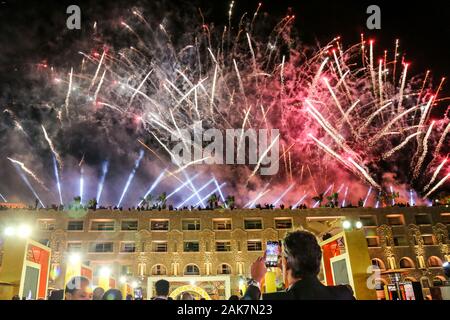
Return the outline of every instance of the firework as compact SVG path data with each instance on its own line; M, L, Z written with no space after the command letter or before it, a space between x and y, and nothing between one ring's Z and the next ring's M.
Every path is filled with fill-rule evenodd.
M49 191L47 187L44 184L36 175L36 174L29 169L21 162L17 160L7 157L8 160L12 162L15 166L19 166L22 171L26 173L30 176L38 183L47 191Z
M399 59L399 40L395 40L394 56L390 57L385 49L379 53L373 39L368 42L361 34L361 42L346 48L339 36L319 47L309 47L291 36L293 16L283 17L268 34L258 34L256 25L264 16L258 16L260 4L253 15L240 17L237 27L232 26L233 1L228 10L228 25L221 28L207 24L203 18L200 25L184 20L186 36L175 42L170 26L156 17L144 17L143 13L133 9L132 14L115 24L130 37L126 42L105 43L103 50L94 49L89 53L82 53L82 67L52 73L52 79L58 78L66 85L57 87L55 96L42 105L55 105L58 113L65 112L66 117L60 119L61 137L71 137L69 129L85 123L101 125L109 135L105 140L123 145L120 133L127 131L129 119L140 119L136 129L141 137L147 135L151 142L143 145L163 163L174 156L171 150L172 136L177 136L184 144L188 143L181 132L193 133L197 122L202 121L207 129L225 130L239 128L243 130L238 139L238 153L244 139L244 129L279 129L279 135L273 137L269 147L259 151L257 165L238 165L220 173L221 179L238 179L236 186L265 185L269 182L281 190L288 190L283 199L292 200L289 193L301 185L316 190L325 188L332 177L339 176L342 190L345 184L345 203L349 186L354 190L370 185L364 204L372 191L385 192L387 184L404 185L417 192L417 201L433 187L433 192L443 186L447 179L442 179L442 166L435 167L449 149L445 139L450 131L450 121L447 117L431 120L432 108L443 100L438 97L445 83L444 78L435 88L430 70L419 81L411 73L410 65ZM283 147L284 170L272 177L255 176L272 147L280 143ZM201 167L206 159L202 157L186 165L175 163L177 168L171 175L183 174L181 185L191 190L201 206L205 207L203 199L185 171L193 165L201 173L209 171ZM243 199L247 207L253 207L258 200L268 195L267 187L257 191L254 199ZM121 205L137 169L136 163L118 200ZM43 126L44 136L61 169L63 159L56 151ZM383 180L387 173L398 178L395 182ZM201 145L194 141L193 147L195 155L201 151ZM102 175L97 192L98 201L103 189ZM170 195L182 190L180 185ZM306 166L310 178L303 174ZM21 122L15 118L15 129ZM75 108L75 103L87 108ZM219 187L220 199L225 200ZM219 165L210 171L221 169ZM438 187L433 183L439 179Z

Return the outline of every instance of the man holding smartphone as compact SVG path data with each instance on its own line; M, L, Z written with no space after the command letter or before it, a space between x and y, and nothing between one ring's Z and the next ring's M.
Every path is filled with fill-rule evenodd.
M283 254L281 258L281 266L284 280L287 290L271 295L263 295L263 299L304 300L353 300L355 299L350 289L346 286L325 286L319 281L318 276L320 269L322 254L321 249L314 234L306 231L296 231L287 234L284 240ZM267 271L266 253L264 257L260 257L251 265L251 279L245 294L242 300L259 300L261 297L261 283L264 278Z

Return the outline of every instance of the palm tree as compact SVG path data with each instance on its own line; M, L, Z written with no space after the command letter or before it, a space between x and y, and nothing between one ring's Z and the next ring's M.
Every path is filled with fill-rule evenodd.
M333 208L338 207L339 201L338 202L339 194L339 193L335 192L337 193L333 193L329 196L327 196L327 199L328 201L326 206L329 207Z
M90 199L88 202L88 206L87 204L88 209L95 210L97 209L97 204L98 204L96 199L94 198L95 199Z
M218 198L216 194L215 193L213 194L209 197L207 201L210 208L213 209L217 206Z
M228 208L233 208L235 203L235 197L231 195L228 195L225 200L225 203Z
M320 207L322 202L323 202L324 198L324 193L321 193L316 196L312 198L316 203L318 203L319 208Z
M166 192L164 192L157 198L159 199L157 199L161 208L164 209L166 208L167 196Z

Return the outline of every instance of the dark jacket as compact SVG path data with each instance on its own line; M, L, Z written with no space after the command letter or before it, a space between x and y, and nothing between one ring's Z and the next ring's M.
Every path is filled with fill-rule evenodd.
M263 300L355 300L352 292L348 287L343 285L335 286L325 286L315 277L308 277L294 283L291 287L284 291L271 294L263 294ZM260 290L255 286L249 286L242 300L259 300L261 296Z

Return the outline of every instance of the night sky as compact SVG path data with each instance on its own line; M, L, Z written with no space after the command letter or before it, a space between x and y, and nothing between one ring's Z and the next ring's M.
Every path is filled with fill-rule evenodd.
M42 134L39 127L31 124L42 123L51 128L52 124L46 122L46 111L50 116L51 111L30 107L26 103L32 100L37 101L49 93L36 74L36 66L44 61L60 70L67 70L80 64L79 50L88 52L94 47L101 50L99 44L92 40L92 27L95 22L106 25L116 25L130 15L130 10L134 5L150 16L170 20L173 16L201 20L197 8L201 9L207 24L227 25L230 1L212 0L159 1L107 0L88 1L70 0L36 0L32 1L14 0L0 0L0 113L5 108L11 108L27 121L30 138L38 151L33 156L36 162L40 159L47 159L37 167L38 172L47 171L45 178L52 179L51 162L46 145L36 138ZM296 16L294 32L303 43L314 45L318 43L324 45L337 36L341 36L344 47L358 43L363 32L366 39L375 39L376 59L380 58L386 49L392 55L396 38L400 40L400 53L410 64L409 75L423 75L429 68L432 72L432 80L435 87L439 84L441 78L450 76L450 1L351 1L347 0L333 1L267 0L262 2L260 13L270 22L272 27L287 14ZM73 167L77 168L78 161L86 155L85 161L98 169L110 150L107 143L89 141L100 136L104 133L88 124L66 132L71 135L70 143L62 136L56 148L73 158ZM18 181L14 170L1 170L7 165L11 168L4 158L19 149L17 145L0 146L0 192L2 181ZM80 6L82 13L82 30L68 30L66 26L66 8L73 4ZM240 18L246 11L251 17L260 2L237 0L234 5L232 26L237 26ZM370 31L366 27L367 7L374 4L381 6L381 30ZM139 146L130 146L129 151L120 153L115 165L119 167L126 163L125 169L116 173L117 177L125 176ZM108 43L120 42L120 46L127 45L126 39L114 39L119 35L103 34ZM172 34L175 39L183 35L183 24ZM450 96L450 84L443 88L441 96ZM448 105L444 103L436 111L442 114ZM92 148L84 150L79 147L91 143ZM0 141L5 132L0 123ZM141 184L146 187L149 177ZM20 150L22 154L31 153L26 150ZM112 140L124 137L118 134ZM22 185L22 193L28 192ZM100 151L99 144L105 145ZM133 136L130 141L137 141Z
M344 43L356 43L361 32L374 37L381 53L385 48L391 51L396 37L401 40L402 53L406 53L408 60L412 62L411 72L416 74L431 68L437 78L450 74L450 65L447 60L450 55L450 5L448 1L428 1L424 2L408 1L320 1L279 0L275 1L263 1L262 12L267 11L276 20L288 13L297 15L296 24L301 37L304 41L314 43L316 39L323 43L338 35L342 35ZM0 5L0 71L2 79L13 77L14 70L20 70L26 64L49 58L56 58L61 47L82 38L88 26L92 25L94 21L119 17L123 8L128 8L135 3L157 10L162 7L178 11L185 7L197 6L202 9L208 22L223 23L227 21L230 1L209 0L197 1L124 1L102 0L93 1L63 0L54 1L46 0L34 1L12 0L1 0ZM76 4L80 6L83 14L81 31L69 31L65 29L66 9L69 4ZM382 30L368 31L365 26L367 16L366 9L369 4L380 5L382 13ZM252 15L259 1L239 1L235 2L234 17L236 21L245 11Z

